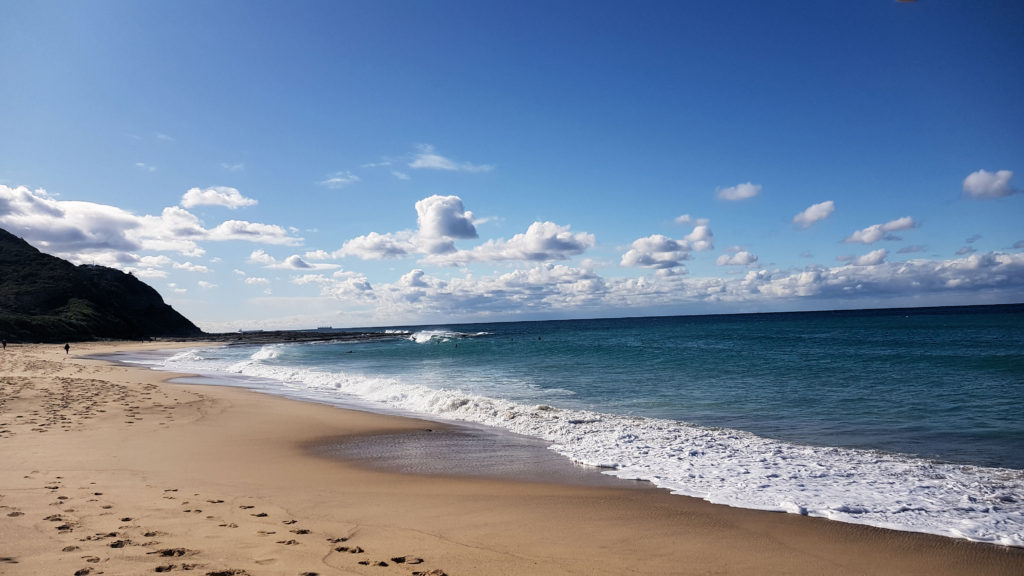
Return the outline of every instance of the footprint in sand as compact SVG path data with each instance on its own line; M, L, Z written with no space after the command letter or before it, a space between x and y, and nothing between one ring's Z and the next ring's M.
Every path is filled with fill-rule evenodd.
M343 546L335 547L335 551L340 552L345 552L353 554L359 554L365 552L361 547L357 546L353 547Z
M149 555L157 555L161 557L180 557L194 554L197 552L184 548L169 548L146 553Z

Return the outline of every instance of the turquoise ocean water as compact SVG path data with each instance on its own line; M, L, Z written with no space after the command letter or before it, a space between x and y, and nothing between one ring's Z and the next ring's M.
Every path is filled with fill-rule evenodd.
M198 349L140 360L158 368L219 376L220 381L321 402L484 425L538 438L569 459L626 478L643 479L675 492L735 506L791 512L898 529L931 533L1024 547L1024 305L1011 306L532 322L387 328L395 338L370 342L287 344Z

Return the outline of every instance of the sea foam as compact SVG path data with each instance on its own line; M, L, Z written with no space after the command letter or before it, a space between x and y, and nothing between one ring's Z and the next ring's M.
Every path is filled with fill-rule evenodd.
M239 361L211 364L200 351L186 351L169 358L162 367L174 370L214 371L264 379L263 390L329 403L360 406L441 419L478 423L546 440L551 449L578 463L597 467L617 477L645 480L676 493L731 506L800 514L900 530L930 533L1024 548L1024 471L948 464L886 452L790 444L735 430L697 426L683 422L558 408L545 404L529 405L448 388L435 388L402 379L274 364L282 345L268 345ZM423 342L450 337L434 330L420 333Z

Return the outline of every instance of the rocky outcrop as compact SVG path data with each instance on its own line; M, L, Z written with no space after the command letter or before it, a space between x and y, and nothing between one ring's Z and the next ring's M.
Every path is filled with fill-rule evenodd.
M9 341L55 342L103 339L144 339L154 337L184 337L201 335L202 331L167 304L155 290L132 275L115 269L92 265L76 265L56 257L45 254L5 230L0 229L0 336Z

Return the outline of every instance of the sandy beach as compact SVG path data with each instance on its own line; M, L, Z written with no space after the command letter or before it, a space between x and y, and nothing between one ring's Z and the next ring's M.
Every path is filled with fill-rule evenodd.
M57 345L8 345L0 359L0 575L126 575L186 572L209 575L324 575L693 574L1024 574L1024 550L921 534L904 533L793 515L728 508L634 484L592 486L471 477L404 474L374 470L318 454L314 447L339 438L444 429L439 423L360 412L269 396L235 388L169 383L173 375L83 358L91 354L174 347L172 343L72 343L70 356Z

